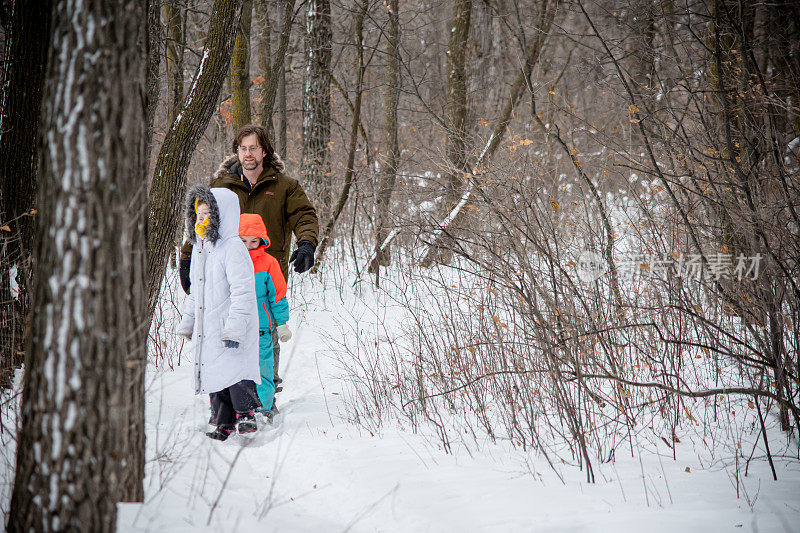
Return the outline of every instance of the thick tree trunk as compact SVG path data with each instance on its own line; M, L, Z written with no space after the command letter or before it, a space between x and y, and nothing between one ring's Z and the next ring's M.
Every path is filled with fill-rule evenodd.
M331 26L331 11L330 0L309 0L306 15L305 56L306 60L305 73L305 88L303 102L303 150L301 172L312 193L313 197L321 208L320 218L324 219L327 214L325 206L329 205L331 195L329 150L331 111L330 77L332 33Z
M139 46L147 3L108 1L81 5L65 0L57 2L50 59L46 80L41 143L44 151L41 158L41 227L37 248L37 278L22 405L15 480L9 520L10 531L113 531L116 526L116 506L125 458L125 426L127 422L125 395L126 363L143 349L140 320L145 306L145 244L143 179L146 173L146 49Z
M10 27L7 31L2 87L2 108L0 118L0 226L8 229L0 229L0 387L10 387L14 370L22 364L25 323L30 307L30 287L33 269L32 250L36 217L32 213L37 186L37 146L46 60L51 35L52 1L44 1L29 5L17 0L10 14ZM15 271L18 294L11 293L11 274Z
M375 259L369 266L370 272L377 272L379 265L387 267L390 263L390 253L389 246L381 247L388 234L388 228L389 208L391 197L395 184L400 154L398 136L398 111L400 88L399 53L398 45L400 37L398 0L390 0L388 19L388 27L386 45L386 63L384 105L385 161L382 167L377 195L376 210L377 221L376 227Z
M243 126L251 123L250 88L250 37L253 7L253 0L243 0L242 5L242 15L236 29L236 36L231 60L230 73L232 95L233 119L233 131L235 132Z
M126 353L124 398L125 406L123 455L124 459L122 476L119 493L119 500L127 502L144 502L145 450L145 372L147 360L147 339L148 323L147 308L144 294L139 294L141 301L138 305L139 314L133 322L138 326L129 334L135 338L132 345L136 348ZM139 39L147 53L145 116L145 160L142 171L142 176L146 175L150 158L155 110L158 103L159 81L159 69L161 45L160 3L154 0L147 0L145 10L147 14L147 24ZM139 201L129 204L130 211L128 216L142 224L146 223L146 212ZM141 233L142 241L140 245L142 252L146 249L145 234ZM141 266L142 270L147 266L143 259Z
M243 0L215 0L204 50L194 80L177 116L166 135L157 160L152 184L149 194L150 222L148 238L148 318L152 317L157 301L166 266L166 262L174 243L174 237L182 221L182 202L186 186L186 175L192 155L216 107L218 96L228 70L235 31Z

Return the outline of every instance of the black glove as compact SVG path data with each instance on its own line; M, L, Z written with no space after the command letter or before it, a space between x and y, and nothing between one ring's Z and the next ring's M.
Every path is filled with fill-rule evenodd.
M224 346L227 348L234 348L234 349L239 347L239 343L235 341L229 340L224 340Z
M180 260L179 265L179 274L181 285L185 293L188 294L190 293L190 260Z
M298 273L302 273L310 269L314 265L315 259L314 255L315 251L315 246L308 241L300 241L296 250L291 255L289 262L294 264L294 271Z

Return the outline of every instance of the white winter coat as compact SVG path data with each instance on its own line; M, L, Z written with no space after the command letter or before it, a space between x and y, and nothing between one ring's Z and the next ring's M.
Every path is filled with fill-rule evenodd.
M177 333L192 338L194 355L195 394L214 393L246 379L260 383L258 340L258 319L253 266L248 252L238 235L238 225L240 214L239 201L235 193L223 188L212 188L194 187L186 203L194 214L194 198L199 197L211 206L211 225L205 239L197 238L192 251L190 274L191 285ZM239 342L238 348L225 348L224 339ZM194 220L189 216L189 227L194 228Z

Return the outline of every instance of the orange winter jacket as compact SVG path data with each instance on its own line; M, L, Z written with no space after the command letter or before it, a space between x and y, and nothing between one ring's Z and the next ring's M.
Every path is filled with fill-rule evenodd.
M260 237L266 244L249 251L254 268L256 296L259 319L259 330L271 332L275 327L286 323L289 318L289 309L286 297L287 286L278 261L267 252L270 242L265 225L260 215L249 213L240 215L239 228L239 235L247 237Z

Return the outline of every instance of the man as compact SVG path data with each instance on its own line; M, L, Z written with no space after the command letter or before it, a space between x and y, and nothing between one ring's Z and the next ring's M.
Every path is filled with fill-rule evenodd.
M270 245L267 252L278 260L284 276L287 280L290 262L298 274L309 270L314 264L314 254L318 241L319 224L316 212L297 180L283 175L284 164L271 145L266 127L248 125L241 128L236 134L232 144L234 155L229 157L221 164L209 186L226 188L237 194L242 212L259 214L263 220L270 238ZM192 246L188 241L182 246L179 271L182 286L185 292L190 292L189 272ZM278 369L280 349L275 329L273 332L275 391L281 391ZM292 232L296 236L297 247L287 262Z

